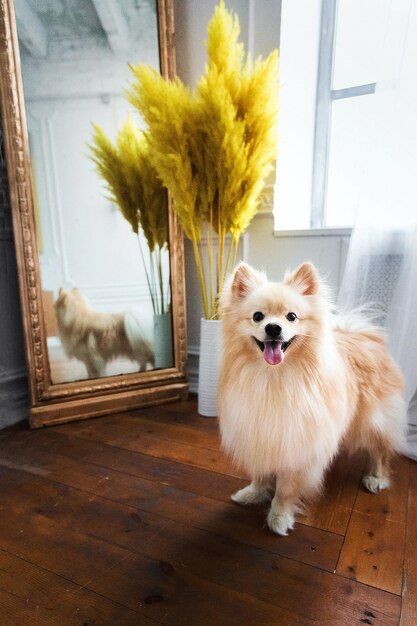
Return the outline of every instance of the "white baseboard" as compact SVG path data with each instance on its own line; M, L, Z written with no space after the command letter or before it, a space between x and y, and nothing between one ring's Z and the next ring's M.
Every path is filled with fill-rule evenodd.
M192 393L198 393L198 383L199 361L199 355L200 351L198 346L188 345L188 361L187 365L188 373L189 391Z

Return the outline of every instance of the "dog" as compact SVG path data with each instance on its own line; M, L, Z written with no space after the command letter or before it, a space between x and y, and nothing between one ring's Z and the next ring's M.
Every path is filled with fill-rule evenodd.
M154 354L150 334L144 330L144 326L133 313L104 313L93 310L86 299L78 288L74 288L70 291L60 288L58 298L54 304L59 334L63 348L68 358L76 358L85 364L89 378L98 378L106 375L106 366L108 362L118 357L125 357L139 363L139 371L145 370L148 364L154 367Z
M350 450L365 449L369 457L369 469L363 479L364 486L374 494L390 486L389 469L391 455L405 450L406 413L401 372L388 353L384 332L363 319L352 317L340 322L332 316L327 290L314 265L306 262L279 283L269 282L264 274L241 262L226 282L220 298L220 315L222 322L222 353L219 377L218 407L222 446L238 466L250 475L251 483L231 496L238 504L253 504L272 501L266 520L271 531L284 536L294 527L295 514L302 511L305 503L320 493L325 470L343 445Z

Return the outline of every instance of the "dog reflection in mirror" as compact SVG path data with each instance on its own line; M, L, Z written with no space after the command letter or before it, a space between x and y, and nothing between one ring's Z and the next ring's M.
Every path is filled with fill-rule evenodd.
M148 366L154 367L154 356L152 336L134 313L104 313L93 310L87 300L77 287L69 291L61 288L55 304L55 309L60 337L64 351L69 358L76 358L85 364L89 378L98 378L106 375L106 364L116 358L123 357L138 362L140 371L145 371Z

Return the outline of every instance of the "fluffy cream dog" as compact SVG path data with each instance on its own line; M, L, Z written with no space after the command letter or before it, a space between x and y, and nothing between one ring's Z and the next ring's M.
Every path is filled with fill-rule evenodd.
M252 504L272 500L266 523L273 532L284 535L292 528L301 503L315 495L320 489L325 471L343 443L352 450L363 448L369 452L369 469L363 480L365 487L373 493L389 487L389 461L393 453L404 449L405 427L405 406L402 395L403 385L401 373L388 353L383 332L364 321L351 319L338 326L332 318L326 291L313 264L305 263L279 283L272 283L263 275L242 262L236 269L224 288L221 298L223 350L219 387L219 418L223 446L237 464L250 475L252 482L231 497L239 504Z
M145 370L148 363L154 367L154 354L152 346L152 339L144 329L144 325L132 313L105 313L94 311L79 289L75 288L70 291L61 288L57 299L54 305L57 319L59 333L65 353L70 358L76 358L85 364L89 378L101 377L106 375L106 366L108 362L118 357L126 357L139 363L140 370Z

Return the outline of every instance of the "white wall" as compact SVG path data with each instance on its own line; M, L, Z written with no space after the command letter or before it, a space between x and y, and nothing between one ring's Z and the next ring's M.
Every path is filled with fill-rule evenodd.
M88 157L86 142L91 139L91 120L99 124L113 138L129 112L129 106L122 97L110 96L106 99L92 95L84 98L69 97L58 99L41 98L27 101L28 126L31 144L31 154L35 170L40 219L41 247L40 258L43 289L57 294L60 287L78 286L89 299L94 307L101 309L123 310L129 305L149 301L145 276L141 266L137 238L114 204L107 199L108 193Z
M271 207L266 207L255 217L246 234L241 256L246 261L258 268L265 270L271 279L280 279L287 268L293 268L306 260L313 261L326 278L334 293L338 291L347 253L347 238L336 234L328 236L310 235L296 235L274 236L274 222ZM192 0L174 0L176 29L177 72L184 81L194 86L204 69L206 55L205 44L207 23L210 19L217 4L216 0L201 0L197 3ZM280 35L280 11L281 5L279 0L228 0L225 6L238 13L241 24L241 38L247 49L248 43L253 56L259 55L266 56L274 48L279 47ZM189 359L189 374L191 390L196 392L198 376L199 333L199 322L201 315L200 298L191 246L187 240L185 245Z
M279 229L309 228L313 172L313 158L315 127L315 114L319 49L321 0L283 0L281 15L280 62L280 126L279 157L277 165L277 184L274 203L276 218L276 224Z
M91 141L92 122L98 123L112 140L129 113L140 123L139 117L124 96L123 91L131 76L126 59L158 66L158 55L155 37L126 53L123 59L115 57L110 51L95 49L79 52L83 56L79 60L56 58L36 59L23 55L22 69L28 125L40 218L39 228L41 235L40 258L43 289L57 294L60 287L78 286L96 309L104 311L122 311L137 305L151 313L151 306L145 274L140 258L137 238L114 204L107 199L108 193L88 156L87 142ZM148 245L142 237L145 252Z

